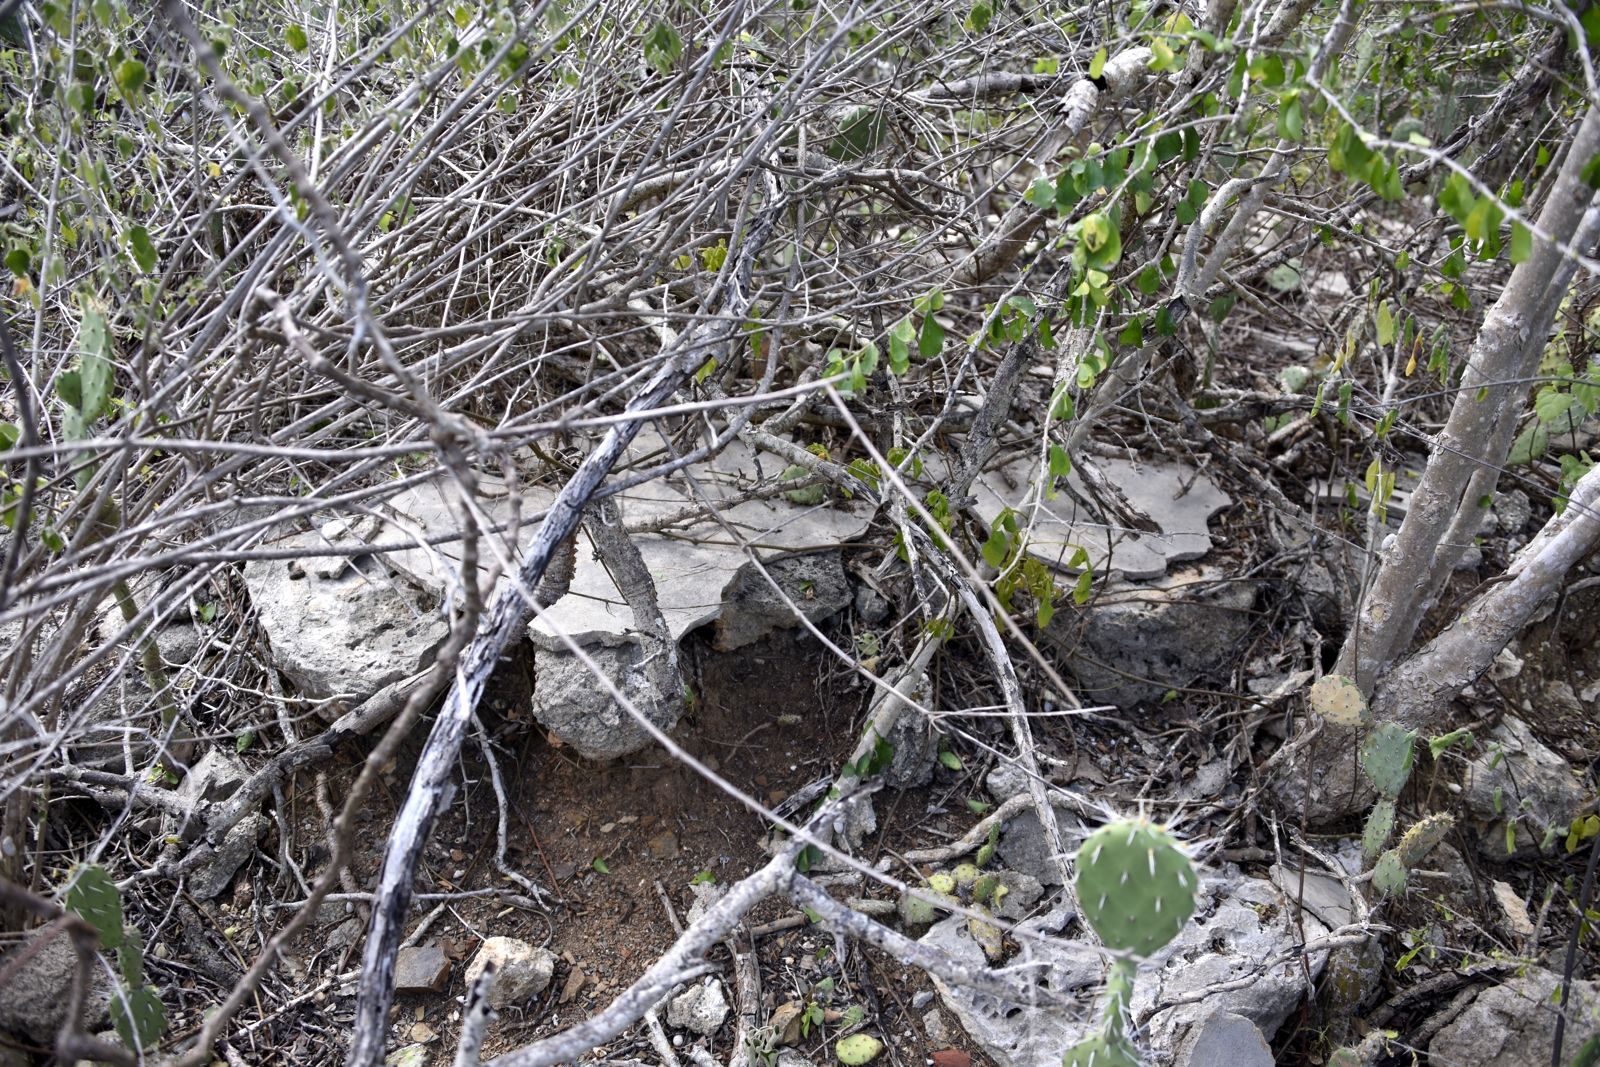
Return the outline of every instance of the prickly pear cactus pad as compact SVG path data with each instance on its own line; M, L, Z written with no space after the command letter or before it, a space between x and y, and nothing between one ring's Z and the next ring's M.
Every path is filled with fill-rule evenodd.
M1438 813L1429 816L1416 823L1403 835L1397 847L1400 863L1407 868L1414 867L1424 859L1432 849L1442 841L1454 824L1453 816L1448 813Z
M1063 1057L1063 1067L1142 1067L1137 1050L1121 1036L1102 1033L1088 1038L1068 1050Z
M1368 857L1376 857L1385 849L1393 830L1396 811L1394 801L1384 798L1377 801L1370 813L1364 828L1363 837L1363 850Z
M1381 795L1392 800L1398 799L1412 769L1415 734L1392 722L1384 722L1372 729L1362 746L1361 757L1364 770Z
M1309 691L1309 700L1312 710L1331 723L1344 727L1357 727L1365 724L1370 718L1368 703L1355 682L1338 675L1326 675L1315 683Z
M1391 849L1382 855L1373 870L1372 883L1374 887L1385 893L1397 893L1404 890L1407 882L1407 874L1397 850Z
M1198 879L1189 859L1172 836L1143 818L1116 820L1100 828L1085 841L1077 856L1076 890L1086 918L1108 948L1148 956L1174 939L1194 912Z

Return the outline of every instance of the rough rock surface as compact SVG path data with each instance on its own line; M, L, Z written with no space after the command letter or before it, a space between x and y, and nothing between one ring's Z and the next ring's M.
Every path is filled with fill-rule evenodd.
M701 882L690 887L695 899L688 910L685 921L688 926L699 921L709 909L726 895L728 888L709 882Z
M636 720L597 682L589 668L572 653L539 649L535 652L533 705L535 717L559 738L586 757L599 760L615 758L644 748L654 740ZM638 644L628 642L612 647L597 645L585 649L616 687L663 731L673 729L682 710L682 693L661 693L645 671L644 648Z
M1158 702L1169 688L1192 685L1232 661L1236 645L1249 627L1255 588L1246 583L1217 584L1223 575L1210 569L1189 569L1148 585L1115 585L1083 609L1062 605L1045 631L1045 640L1065 657L1078 680L1083 699L1130 709L1140 702Z
M744 564L722 590L721 613L717 621L714 645L720 651L731 651L752 643L774 630L799 625L794 613L752 562ZM853 596L837 550L775 558L765 564L772 577L809 621L820 622L851 604Z
M1546 1067L1551 1061L1556 1005L1551 1001L1561 977L1549 971L1536 969L1521 977L1513 977L1481 991L1471 1005L1432 1039L1429 1062L1437 1067ZM1585 1037L1600 1028L1600 985L1575 980L1569 1004L1564 1048L1574 1052Z
M401 948L397 954L395 968L395 992L442 992L448 980L452 962L441 948L435 945Z
M258 814L252 813L246 815L227 832L212 862L191 872L186 883L189 893L199 900L209 900L223 892L231 882L236 872L254 853L258 838L267 828L269 820Z
M196 840L205 829L205 822L210 806L226 802L249 777L249 772L236 754L217 747L208 750L191 764L183 781L175 792L188 814L182 820L168 813L162 817L162 833L166 835L178 834L188 842Z
M1174 1067L1272 1067L1274 1060L1270 1049L1259 1028L1250 1020L1232 1012L1218 1009L1211 1012L1193 1026L1177 1046L1173 1061Z
M425 669L449 633L446 621L430 609L429 598L403 580L392 576L372 557L324 557L341 563L322 567L321 560L253 560L245 567L245 581L271 645L273 662L305 695L319 699L340 696L352 701L363 700L382 687ZM312 548L325 543L319 534L301 534L277 543L276 548Z
M903 707L886 739L894 752L885 774L889 784L900 789L920 788L932 780L934 764L937 759L939 738L924 715L913 709ZM926 693L914 693L912 698L926 706Z
M77 954L68 936L58 935L36 954L6 986L0 998L0 1029L18 1034L43 1047L53 1047L57 1033L65 1021ZM109 990L103 970L93 967L83 1023L86 1031L95 1032L109 1025ZM10 960L10 955L0 959L0 970L4 970Z
M497 1011L524 1001L546 989L552 979L556 957L546 949L511 937L497 936L486 939L465 972L465 983L469 988L491 960L497 967L489 991L489 1005Z
M997 882L1008 891L1002 896L1000 905L996 911L998 917L1015 922L1020 921L1028 915L1044 893L1044 886L1037 878L1022 872L1007 870L993 872Z
M1037 815L1033 810L1025 810L1009 820L996 847L996 852L1007 868L1030 876L1046 887L1063 885L1060 866L1056 863ZM1065 806L1055 805L1057 820L1063 836L1063 844L1070 850L1074 847L1070 835L1071 828L1077 825L1077 818ZM990 784L994 787L995 774L990 774Z
M668 1006L667 1022L670 1027L688 1029L704 1035L714 1034L726 1019L731 1010L719 982L712 978L703 984L695 986L672 1000Z
M73 739L71 753L74 764L117 773L136 774L152 762L156 753L152 737L159 728L157 710L151 703L152 694L136 666L121 674L101 697L88 708L77 711L67 725L67 736ZM125 766L130 755L133 766Z
M1204 904L1176 940L1140 966L1130 1011L1138 1018L1162 1001L1252 973L1261 961L1299 942L1288 899L1268 880L1244 877L1230 864L1221 877L1202 878ZM1056 1067L1063 1049L1078 1040L1091 1017L1091 1003L1104 971L1099 954L1087 945L1068 940L1033 949L1036 958L1050 963L1043 982L1052 991L1081 993L1081 1011L1043 1010L1009 1004L934 980L943 1001L978 1045L1001 1067ZM1243 1017L1269 1040L1303 996L1306 984L1301 960L1290 957L1249 986L1159 1012L1151 1018L1145 1034L1158 1060L1173 1055L1194 1029L1219 1010ZM982 950L967 931L965 918L952 916L932 926L922 940L970 966L983 965ZM1022 925L1049 931L1065 923L1066 913L1059 911ZM1312 915L1305 916L1307 938L1321 936L1326 929ZM1309 960L1313 979L1321 972L1327 953L1318 953Z
M1587 796L1569 763L1538 740L1522 720L1507 716L1480 745L1480 755L1469 763L1463 783L1463 798L1479 834L1479 849L1487 856L1504 860L1507 852L1504 813L1523 813L1516 826L1516 855L1525 856L1536 854L1546 826L1566 826ZM1504 754L1491 770L1487 745L1498 744ZM1495 791L1500 790L1500 811L1496 810Z

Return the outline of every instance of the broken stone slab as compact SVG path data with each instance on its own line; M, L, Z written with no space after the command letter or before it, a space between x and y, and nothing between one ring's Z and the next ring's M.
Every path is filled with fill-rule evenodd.
M486 939L466 970L465 981L469 989L490 962L494 963L495 969L489 992L489 1005L496 1011L524 1002L547 989L552 978L557 958L548 950L514 938L495 936Z
M451 963L449 958L439 946L407 946L399 950L395 966L395 991L399 993L420 992L442 992L448 983Z
M1507 715L1491 732L1488 741L1479 741L1482 754L1469 762L1463 782L1463 799L1479 836L1479 847L1486 857L1503 860L1507 857L1506 815L1520 815L1515 825L1515 856L1535 855L1546 827L1567 825L1588 797L1568 761L1541 743L1523 720ZM1498 745L1498 757L1489 754L1487 745Z
M1301 896L1302 872L1297 869L1285 869L1275 863L1269 870L1269 877L1291 901L1301 900L1305 908L1332 930L1355 922L1355 915L1349 893L1337 878L1308 867L1303 873L1303 897Z
M1484 1067L1545 1067L1551 1062L1560 975L1538 968L1483 989L1463 1012L1434 1036L1430 1049L1430 1063ZM1573 981L1567 1012L1565 1048L1574 1053L1585 1037L1600 1028L1600 986L1588 981Z
M996 847L996 853L1008 869L1025 874L1047 887L1063 885L1059 864L1047 842L1036 811L1030 809L1018 813L1008 821ZM1065 844L1070 849L1071 828L1079 824L1076 814L1062 804L1053 805ZM990 776L992 788L994 773ZM1017 792L1025 792L1025 787Z
M70 937L58 933L11 978L0 997L0 1029L21 1035L36 1045L48 1048L54 1047L57 1034L66 1020L77 956ZM109 998L111 990L104 969L97 965L91 967L90 987L82 1021L86 1031L95 1032L109 1025ZM0 971L5 971L16 952L0 958Z
M672 999L668 1007L667 1024L675 1028L686 1029L708 1036L716 1033L728 1016L730 1007L718 981L713 978L700 985L694 986L684 993Z
M972 487L977 515L990 524L1008 507L1022 514L1018 525L1032 521L1028 552L1054 569L1076 572L1070 562L1080 547L1087 553L1090 568L1098 575L1114 571L1133 581L1161 578L1173 563L1200 558L1212 549L1207 521L1233 502L1207 475L1188 465L1158 460L1134 461L1096 457L1106 478L1121 489L1130 503L1150 516L1162 532L1150 533L1111 527L1086 511L1064 490L1053 501L1043 497L1037 461L1026 457L981 476ZM1090 499L1076 471L1066 479L1080 498Z
M224 891L232 881L235 874L254 854L258 838L269 825L268 820L258 814L252 813L246 815L227 832L212 861L189 872L186 885L191 895L199 900L210 900Z
M599 684L589 666L571 652L535 649L533 705L535 717L563 742L571 745L586 758L601 760L616 758L648 746L654 738ZM682 693L661 693L645 669L647 652L639 643L625 642L615 646L595 645L583 650L621 693L659 728L669 731L676 724L683 707Z
M1015 922L1023 920L1043 895L1045 886L1036 878L1023 872L1008 870L1000 870L993 873L997 883L1007 891L1002 895L996 913L1000 918Z
M163 814L161 823L163 836L178 835L191 844L205 831L207 818L213 807L229 800L249 777L249 772L237 755L219 746L208 750L189 767L184 780L173 793L187 814L181 819L172 814Z
M385 686L426 669L448 634L448 623L434 610L435 600L389 572L373 557L334 557L347 563L335 578L320 577L298 560L252 560L245 567L245 581L270 643L273 663L304 695L316 699L340 697L352 702L363 700ZM319 534L299 534L275 543L278 548L313 548L323 543Z
M718 651L734 651L778 629L799 625L794 608L815 624L848 607L854 599L837 550L773 558L764 564L772 583L754 563L744 563L721 591L721 610L716 623L714 646ZM774 581L794 605L793 609L771 585Z
M1114 583L1086 606L1061 605L1043 634L1045 643L1067 662L1079 682L1079 692L1086 701L1112 704L1126 711L1143 702L1158 702L1169 689L1191 686L1233 662L1237 644L1248 631L1256 590L1247 583L1229 582L1217 567L1188 568L1147 584Z

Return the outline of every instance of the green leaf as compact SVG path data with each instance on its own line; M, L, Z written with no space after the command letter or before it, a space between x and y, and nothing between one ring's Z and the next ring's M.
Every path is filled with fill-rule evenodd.
M113 949L121 947L124 938L122 904L119 891L104 868L96 864L81 869L77 878L67 892L65 906L96 929L102 948Z
M21 278L27 275L31 265L31 256L27 249L16 247L7 252L4 261L6 267L17 277Z
M928 314L923 319L918 340L918 351L923 358L931 359L936 357L942 353L945 337L945 332L943 328L934 318L932 314Z
M297 52L304 52L308 48L309 42L305 30L297 24L290 24L285 31L285 37L288 44Z
M149 987L141 986L120 991L111 998L110 1011L116 1030L128 1047L152 1048L165 1032L167 1023L164 1005Z
M200 606L200 615L203 622L209 624L216 618L217 606L215 603L208 603Z
M716 879L713 873L708 870L702 870L694 875L689 882L690 886L705 884L715 884Z
M242 753L248 750L254 744L255 736L253 732L247 730L238 735L235 745L236 753Z
M609 866L603 858L596 856L592 862L592 867L594 871L603 874L610 874Z
M1092 59L1088 72L1088 76L1092 81L1101 78L1108 58L1106 47L1101 47Z
M948 750L940 751L938 755L939 760L944 766L953 771L959 771L963 770L963 764L959 757L954 753Z
M1580 173L1580 178L1593 189L1600 190L1600 153L1596 153L1583 167Z
M970 810L975 814L982 814L992 808L992 804L977 799L967 798L966 803Z
M1531 258L1532 244L1532 232L1521 223L1514 221L1512 225L1510 244L1510 260L1512 264L1519 264Z
M1161 282L1159 271L1155 263L1148 264L1137 276L1135 283L1141 294L1148 296L1153 294L1160 288Z
M1572 395L1559 391L1555 386L1547 385L1540 389L1535 398L1534 407L1539 421L1547 425L1555 422L1560 416L1565 415L1572 406L1573 400Z
M117 65L113 74L114 80L124 97L130 97L138 93L144 86L148 77L147 69L141 61L128 59Z
M682 39L671 24L663 20L658 22L643 35L642 44L645 62L663 76L667 76L683 52Z
M1118 339L1121 344L1132 347L1143 347L1143 317L1135 315L1118 335Z
M1379 306L1376 318L1376 326L1378 343L1383 346L1387 346L1393 343L1395 335L1395 322L1388 301L1384 300Z
M1064 449L1057 445L1051 444L1048 451L1049 474L1053 477L1065 477L1071 474L1072 467L1070 456Z
M1118 263L1121 257L1122 245L1117 227L1108 216L1102 213L1095 213L1084 218L1080 224L1078 250L1084 254L1084 263L1089 268L1107 272Z
M151 273L157 265L158 255L147 229L141 225L136 225L127 230L127 240L134 259L141 271Z
M1079 576L1075 584L1073 597L1076 604L1080 606L1088 602L1092 593L1092 571L1086 569Z
M1456 743L1464 741L1469 749L1475 744L1475 738L1471 731L1465 728L1461 728L1447 734L1431 738L1429 742L1431 758L1437 760L1441 753Z
M1009 545L1008 537L1004 531L998 529L993 531L981 548L982 557L992 566L998 568L1005 559Z
M973 5L967 18L963 24L965 28L972 32L981 34L986 31L993 16L994 10L990 3L985 0L978 0Z

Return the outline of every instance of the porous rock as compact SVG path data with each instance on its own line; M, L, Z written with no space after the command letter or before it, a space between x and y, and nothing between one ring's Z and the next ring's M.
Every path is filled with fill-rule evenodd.
M1046 887L1063 885L1061 870L1048 843L1036 812L1031 809L1017 814L1007 822L996 848L996 852L1007 868L1030 876ZM1067 808L1056 804L1055 809L1059 826L1073 826L1073 817ZM993 788L994 774L989 777Z
M1169 689L1194 685L1232 662L1235 646L1249 628L1255 591L1249 583L1217 584L1222 575L1209 569L1170 574L1160 581L1141 585L1117 584L1084 608L1062 605L1044 632L1044 639L1066 659L1078 681L1083 699L1129 709L1142 702L1158 702Z
M889 784L900 789L920 788L932 781L934 766L938 753L939 734L933 730L927 718L913 708L903 707L886 739L892 750L892 757L886 775ZM912 699L926 706L926 693L912 693Z
M1032 909L1043 894L1044 888L1039 879L1019 871L1001 870L993 873L998 885L1005 887L1006 891L1000 898L1001 903L996 910L997 917L1015 922L1022 920Z
M716 623L714 645L718 651L731 651L750 644L777 629L800 625L794 612L752 562L742 565L723 589L721 613ZM764 563L768 572L794 605L812 623L820 622L850 605L853 597L837 550L777 557Z
M58 934L33 956L7 984L0 998L0 1029L24 1036L37 1045L53 1048L58 1031L65 1021L77 957L71 939L64 934ZM109 988L103 969L95 965L91 970L90 990L86 1002L83 1025L88 1032L96 1032L109 1024ZM0 972L8 966L11 956L0 958Z
M535 650L533 705L535 716L563 742L571 745L585 757L602 761L643 749L653 741L650 735L598 682L588 666L571 653L540 648ZM612 646L596 645L584 649L617 688L661 730L673 729L683 708L681 692L663 693L650 677L643 645L629 641Z
M366 698L384 686L424 670L448 635L448 624L432 608L429 597L400 578L392 576L372 557L328 557L340 566L318 566L318 560L253 560L244 567L246 584L270 643L273 663L305 696L321 699L339 696L355 702ZM318 534L301 534L277 543L278 548L314 548L325 543Z
M1515 855L1528 857L1536 853L1546 826L1566 826L1587 797L1569 762L1540 742L1522 720L1507 715L1478 750L1483 753L1469 763L1463 783L1463 799L1479 836L1479 849L1488 857L1504 860L1507 855L1505 819L1508 814L1520 814L1515 831ZM1498 743L1501 755L1497 761L1486 751L1488 743Z
M468 988L476 981L488 963L493 962L495 967L488 998L491 1007L497 1011L527 1000L549 987L557 958L546 949L511 937L495 936L486 939L466 970L465 979Z
M1544 1067L1550 1063L1557 1006L1552 997L1560 983L1560 976L1548 970L1536 969L1483 989L1464 1011L1435 1035L1430 1046L1430 1063L1476 1067ZM1574 980L1568 1004L1565 1047L1573 1052L1586 1036L1600 1028L1600 985Z
M266 830L268 822L262 815L252 813L246 815L228 831L211 862L192 871L188 878L187 887L191 895L200 900L209 900L223 892L231 882L236 872L254 853L259 835Z
M694 986L672 1000L668 1006L667 1024L675 1028L685 1028L704 1035L714 1034L727 1018L730 1008L719 982L711 978L705 984Z

